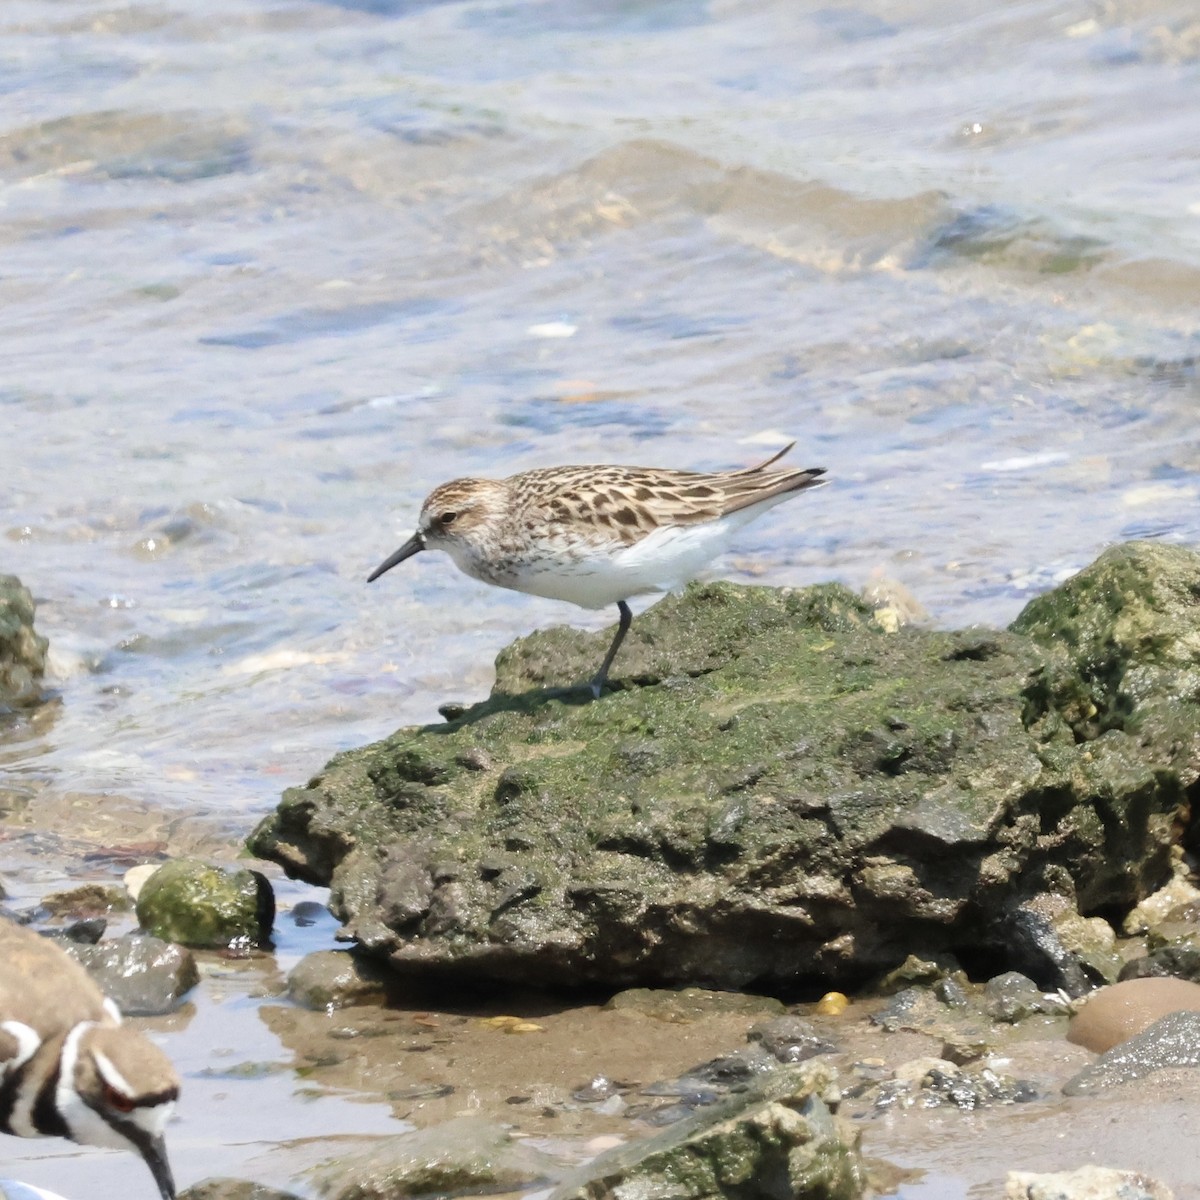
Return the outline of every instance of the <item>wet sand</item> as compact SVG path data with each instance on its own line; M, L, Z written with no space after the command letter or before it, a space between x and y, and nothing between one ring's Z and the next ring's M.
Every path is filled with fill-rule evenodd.
M314 1196L309 1168L368 1145L371 1139L468 1115L498 1122L568 1166L615 1140L649 1136L657 1127L651 1114L671 1101L642 1089L744 1046L749 1027L773 1015L767 999L759 1012L715 1012L683 1022L603 1007L605 999L508 991L494 996L417 994L386 1007L362 1006L326 1013L299 1009L282 997L286 970L311 949L332 946L333 921L297 929L287 907L321 893L284 882L277 952L238 959L201 952L202 982L179 1013L136 1021L165 1045L185 1077L184 1099L168 1140L181 1187L215 1175L232 1175ZM1167 1072L1094 1098L1065 1099L1058 1089L1094 1056L1065 1040L1066 1018L1030 1018L1007 1034L993 1062L997 1071L1034 1084L1035 1099L973 1111L925 1107L923 1098L880 1111L870 1090L857 1098L858 1085L913 1060L941 1055L942 1038L914 1032L886 1033L868 1020L884 1001L864 999L836 1018L816 1015L812 1003L792 1006L839 1047L835 1057L847 1095L842 1110L861 1131L862 1145L877 1180L908 1200L939 1200L1000 1193L1008 1170L1058 1171L1089 1163L1143 1171L1173 1187L1179 1200L1200 1196L1192 1146L1200 1127L1200 1077L1183 1070ZM8 1172L71 1196L103 1197L145 1188L141 1165L127 1156L44 1142L5 1140ZM624 1101L603 1106L577 1097L597 1075L617 1083ZM517 1017L534 1030L511 1034L497 1017Z

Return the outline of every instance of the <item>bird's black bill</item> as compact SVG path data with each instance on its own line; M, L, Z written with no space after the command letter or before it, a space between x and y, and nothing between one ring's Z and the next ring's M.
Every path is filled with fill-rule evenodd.
M160 1136L155 1137L143 1135L138 1141L139 1149L157 1184L163 1200L176 1200L176 1191L172 1173L167 1157L164 1139Z
M424 538L419 534L415 534L374 570L368 577L367 582L371 582L396 565L415 554L425 549Z

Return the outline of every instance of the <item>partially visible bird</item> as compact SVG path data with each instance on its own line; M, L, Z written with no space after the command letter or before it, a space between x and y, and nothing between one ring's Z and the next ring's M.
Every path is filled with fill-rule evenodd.
M796 445L792 443L757 466L730 472L698 472L603 465L550 467L528 471L500 480L469 478L453 480L434 489L423 502L415 533L368 576L368 583L423 549L444 549L465 574L500 587L597 609L615 603L620 611L617 632L590 686L597 699L633 617L626 600L635 595L673 590L683 585L726 549L734 534L761 514L799 492L823 484L824 468L767 470Z
M179 1077L164 1053L139 1032L122 1024L119 1011L81 966L53 942L6 918L0 918L0 1131L22 1137L59 1136L84 1144L128 1150L143 1157L164 1200L175 1200L175 1187L165 1148L164 1131L179 1093Z
M41 1188L15 1180L0 1179L0 1200L65 1200L59 1194L49 1192Z

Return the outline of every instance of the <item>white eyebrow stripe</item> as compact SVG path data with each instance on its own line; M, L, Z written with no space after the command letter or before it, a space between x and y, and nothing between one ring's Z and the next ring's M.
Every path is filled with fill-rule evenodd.
M130 1100L135 1099L136 1093L134 1089L107 1056L97 1049L93 1049L93 1058L100 1073L108 1085Z
M24 1066L36 1052L42 1043L42 1039L35 1029L25 1023L14 1020L0 1021L0 1028L14 1038L17 1043L17 1049L14 1055L0 1064L0 1079Z

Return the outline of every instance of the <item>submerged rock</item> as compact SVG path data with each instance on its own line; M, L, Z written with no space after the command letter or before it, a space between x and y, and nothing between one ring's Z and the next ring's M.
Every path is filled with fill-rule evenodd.
M595 702L542 689L591 672L610 635L549 629L503 651L493 697L433 726L403 729L384 741L336 756L306 787L291 789L251 838L251 848L302 879L332 887L331 907L365 951L412 975L612 987L687 983L771 989L818 977L847 985L895 967L909 952L932 962L952 953L991 973L1018 966L1043 988L1083 992L1119 967L1098 925L1072 923L1072 915L1126 910L1170 879L1172 826L1200 772L1200 645L1194 635L1200 555L1178 547L1137 543L1114 548L1063 586L1031 603L1010 631L881 631L863 602L834 584L801 590L696 584L638 617L617 664L616 691Z
M44 674L48 641L34 631L35 606L31 593L15 576L0 574L0 709L25 706L36 703L41 698L41 682Z
M244 869L228 871L194 859L179 859L164 864L142 885L137 898L137 917L144 931L167 940L198 948L220 948L261 945L269 939L274 917L274 898L269 883L259 872Z
M205 1180L193 1185L178 1193L178 1200L301 1200L294 1193L284 1192L247 1180L217 1177Z
M401 1200L406 1197L524 1189L546 1178L548 1160L510 1137L504 1128L474 1117L460 1117L424 1130L380 1140L369 1148L323 1164L312 1173L318 1193L329 1200Z
M41 935L57 940L85 945L95 945L103 936L106 931L108 922L106 917L92 916L69 922L65 925L41 930Z
M552 1192L548 1200L644 1200L656 1197L678 1200L725 1197L731 1200L855 1200L865 1192L865 1173L854 1135L829 1110L838 1098L831 1069L812 1063L794 1067L779 1068L745 1091L699 1112L651 1138L613 1149L583 1166Z
M129 898L122 888L95 883L90 883L68 890L49 894L42 899L41 908L53 918L83 919L100 916L106 917L113 912L127 911L130 907Z
M85 967L105 994L115 1001L124 1015L156 1015L173 1011L187 992L200 981L195 959L188 949L152 936L131 934L88 945L71 943L64 948Z
M296 1003L308 1009L329 1011L356 1005L383 1003L386 997L386 980L384 970L378 963L369 962L347 951L322 950L307 954L289 973L287 984L288 996Z
M963 1025L962 1005L949 1003L929 988L907 988L893 995L887 1005L870 1015L871 1022L890 1033L901 1031L919 1032L938 1037L951 1037L961 1032Z
M606 1010L632 1012L669 1023L686 1024L719 1013L743 1014L749 1016L784 1013L784 1005L776 998L725 991L714 991L698 988L667 989L633 988L614 994L604 1006Z

